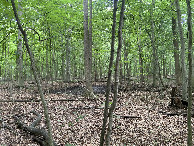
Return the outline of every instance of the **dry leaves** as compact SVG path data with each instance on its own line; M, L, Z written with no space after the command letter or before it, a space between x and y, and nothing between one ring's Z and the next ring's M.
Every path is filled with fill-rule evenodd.
M165 92L163 98L159 98L160 92L149 90L149 91L142 87L132 88L125 91L127 92L120 91L117 105L114 116L113 132L111 136L111 145L187 145L187 122L186 117L180 116L168 116L158 112L162 110L164 111L171 110L168 106L168 93L164 91ZM87 99L81 96L82 85L77 84L67 85L59 85L56 82L53 86L49 85L44 86L46 99L76 99L76 101L48 101L48 104L52 127L54 140L60 145L70 144L75 145L99 145L100 134L103 116L103 109L105 98L103 94L98 94L98 99L96 100ZM29 125L35 117L29 112L33 110L43 115L42 106L40 102L14 102L0 102L0 124L1 128L0 133L0 144L13 145L19 144L20 145L38 145L33 142L31 136L17 129L12 116L20 116L23 122ZM0 86L0 100L27 99L39 99L38 93L33 90L33 84L26 84L27 88L19 89L13 87L12 93L10 94L9 85L4 84ZM104 90L100 83L96 89L97 90ZM43 118L39 127L45 127L44 120ZM76 90L75 95L73 90Z

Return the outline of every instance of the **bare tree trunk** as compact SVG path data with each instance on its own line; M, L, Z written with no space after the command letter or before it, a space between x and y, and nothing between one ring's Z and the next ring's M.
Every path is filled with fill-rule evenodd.
M48 131L49 141L48 146L53 146L52 130L51 129L50 119L49 117L47 104L44 98L44 96L41 85L40 86L40 81L38 77L35 65L35 61L32 53L29 46L28 41L27 35L25 31L23 29L21 25L20 20L18 16L14 1L15 0L11 0L14 13L17 23L18 26L20 30L23 35L26 47L27 50L30 57L31 65L34 76L39 92L41 99L43 105L45 118L46 122L46 127L47 125Z
M109 64L108 77L107 83L106 94L106 98L104 111L103 116L103 123L101 131L100 142L100 146L103 146L104 142L104 138L106 130L106 126L108 117L108 113L109 101L109 96L111 88L111 79L112 71L114 56L114 52L115 36L116 20L117 3L117 0L114 0L114 4L113 17L112 34L111 45L110 60ZM100 75L101 77L101 72Z
M181 56L182 72L182 99L185 100L187 99L187 80L186 73L187 75L186 71L185 58L185 46L184 42L183 29L181 23L181 14L180 9L179 0L175 0L176 7L177 11L178 24L180 36L181 46Z
M192 52L192 92L194 92L194 56Z
M143 70L143 62L142 55L141 42L141 37L140 39L141 33L141 28L139 29L140 33L139 31L139 37L137 38L138 42L139 54L139 58L140 72L140 82L142 83L144 81Z
M17 53L16 57L17 65L18 81L18 85L21 86L25 85L24 84L23 73L23 57L22 42L23 40L21 31L18 29L18 42ZM18 0L18 14L21 18L22 14L22 6L20 4L22 0Z
M87 94L87 95L92 96L94 95L93 92L91 80L91 72L92 66L91 68L92 62L91 64L92 60L92 51L90 39L91 39L91 32L88 31L91 29L91 26L89 30L88 29L88 0L83 0L84 14L84 58L85 74L86 85L87 91L86 90ZM90 13L90 18L91 20L91 15ZM90 11L91 14L93 12ZM91 22L90 23L91 25Z
M191 11L190 0L186 0L187 4L187 12L188 18L187 22L188 26L188 34L189 38L187 39L189 39L188 46L188 57L189 65L188 82L188 109L187 118L188 134L187 145L190 146L192 145L192 133L191 116L192 100L192 82L191 84L192 78L192 24L191 19L192 21L191 17L192 19L191 14L192 16Z
M151 36L151 40L153 51L153 61L152 59L153 63L153 86L156 86L157 74L158 69L157 66L157 62L158 62L157 58L156 54L157 56L157 52L155 44L155 34L154 30L155 32L153 17L153 13L155 6L155 0L152 0L151 16L151 32L152 30Z
M122 0L122 4L120 13L120 17L118 33L118 44L117 55L115 69L115 77L114 92L113 103L111 105L109 112L109 120L107 133L106 138L106 145L109 146L110 144L110 136L112 131L113 117L113 112L116 106L117 100L118 89L119 79L119 62L121 57L122 41L122 33L123 21L125 5L125 0Z
M61 59L62 63L61 68L61 72L62 80L65 81L65 62L64 57L65 55L64 54L65 50L63 44L63 35L61 35L61 45L62 43L61 48L62 46L61 52L62 50L61 55Z
M176 26L177 28L176 20L173 16L172 19L172 27L173 37L174 51L175 65L175 71L176 81L177 85L180 85L181 81L180 79L182 78L180 78L181 76L180 64L179 57L179 50L178 39L177 30Z
M70 39L69 36L69 32L67 32L68 34L66 36L66 82L69 82L71 80L70 77L70 52L71 52L69 40Z
M143 72L144 74L143 65L143 60L142 55L143 55L142 51L141 42L141 26L137 29L139 29L139 34L137 38L139 51L139 58L140 72L140 81L141 83L144 82L144 77ZM140 19L143 20L140 18L142 18L141 14L142 16L142 7L140 7L139 12ZM142 3L142 0L140 0L140 3Z

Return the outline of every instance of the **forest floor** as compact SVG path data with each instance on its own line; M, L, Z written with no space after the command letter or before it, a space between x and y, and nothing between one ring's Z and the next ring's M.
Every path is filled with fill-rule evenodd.
M113 129L111 137L111 145L178 145L176 146L187 145L187 120L186 116L180 115L172 115L175 113L186 112L186 110L169 107L171 87L161 88L153 88L148 85L135 84L129 85L122 84L119 90L118 101L114 115L114 120ZM56 82L52 83L42 83L44 91L45 97L48 101L49 112L51 120L54 141L60 145L74 145L79 146L88 145L95 146L99 145L100 134L103 116L103 110L105 98L104 94L106 84L102 82L94 83L94 91L97 97L96 99L92 99L84 97L82 92L84 87L82 83L71 83L67 84L60 82ZM32 136L17 128L14 120L14 116L20 117L23 122L29 126L36 116L29 112L34 111L44 116L41 102L14 102L15 99L20 100L39 99L38 90L33 82L29 82L25 84L25 88L19 88L11 84L3 83L0 86L0 128L1 126L0 135L0 145L38 145L32 140ZM39 125L41 128L45 128L44 117ZM1 102L9 99L10 102ZM194 121L192 117L192 124Z

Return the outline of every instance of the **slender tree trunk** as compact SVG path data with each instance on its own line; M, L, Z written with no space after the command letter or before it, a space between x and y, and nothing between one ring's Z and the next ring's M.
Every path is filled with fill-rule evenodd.
M61 72L62 80L65 81L65 62L64 58L65 54L64 56L65 52L64 54L65 50L63 44L63 35L61 35L61 41L62 47L61 52L62 50L61 55L62 64L61 67Z
M157 56L157 52L155 44L155 28L153 19L153 15L155 6L155 0L152 0L151 16L151 32L152 30L151 35L151 40L153 51L153 55L152 53L153 57L153 61L152 59L153 63L153 86L156 86L157 76L157 72L158 71L157 64L157 60L158 62L157 58L156 54Z
M139 58L140 72L140 82L142 83L144 81L143 70L143 62L142 55L141 42L141 37L140 39L141 33L141 28L139 29L140 33L139 31L139 37L137 38L138 42L139 54Z
M90 96L94 97L92 86L91 80L91 76L92 62L91 64L92 60L91 39L91 30L90 30L91 28L90 27L88 31L88 0L83 0L84 14L84 58L85 74L86 85L87 91L86 91L87 93L86 94ZM91 19L91 15L90 13L90 19ZM90 11L91 14L93 12ZM93 20L89 20L91 21ZM91 22L90 23L91 25Z
M141 24L139 27L139 34L137 38L139 51L139 58L140 72L140 81L141 83L144 82L144 77L143 72L144 74L143 65L143 60L142 55L143 55L142 51L141 42ZM141 17L142 13L142 7L140 7L139 12L140 19L142 20L142 15ZM140 0L140 3L142 3L142 0Z
M179 54L179 50L178 39L177 30L176 26L177 28L176 20L173 16L172 18L172 25L173 39L174 51L175 65L175 71L176 81L177 85L180 85L181 82L180 78L181 80L181 72L180 67Z
M17 62L17 66L18 80L18 84L19 86L23 86L24 85L23 72L23 57L22 42L23 40L21 31L18 29L18 40L17 55L17 60L16 58ZM22 14L22 8L20 4L22 0L18 0L18 14L21 18Z
M123 64L121 60L119 64L120 69L119 73L120 71L120 80L119 78L120 82L121 83L122 83L123 75Z
M194 56L192 52L192 92L194 92Z
M109 98L111 87L111 79L112 71L114 56L114 52L115 36L116 20L117 3L117 0L114 0L114 4L113 17L112 34L111 45L110 60L109 64L108 77L107 83L106 94L106 98L104 111L103 116L103 123L101 131L100 142L100 146L103 146L104 142L104 138L106 130L106 127L108 116L109 99ZM100 75L101 77L101 72Z
M115 70L115 77L114 92L113 103L111 105L109 112L109 120L107 133L106 138L106 145L109 146L110 144L110 136L112 132L113 116L113 112L116 106L117 100L118 89L119 79L119 62L121 57L122 41L122 33L123 21L125 5L125 0L122 0L122 4L121 8L120 17L118 33L118 45L116 61Z
M187 80L186 73L187 75L186 71L185 58L185 46L184 42L183 29L181 23L181 14L180 9L179 0L175 0L176 7L177 11L178 24L180 37L181 45L181 56L182 72L182 96L183 100L186 100L187 98Z
M49 66L49 58L48 55L49 57L48 53L49 53L48 47L49 49L48 42L47 40L46 45L46 81L50 80Z
M189 67L188 80L188 103L187 118L188 134L187 145L190 146L192 146L192 133L191 116L192 100L192 82L191 84L192 78L192 24L191 19L192 21L191 17L192 19L191 14L192 16L191 11L190 0L186 0L187 4L187 12L188 18L187 22L188 26L188 54Z
M45 118L46 122L46 127L47 125L48 131L49 141L48 146L53 146L52 130L51 129L50 119L49 117L47 104L44 98L44 96L41 85L40 86L40 81L38 77L36 69L35 62L34 58L29 46L28 41L27 35L25 31L23 29L21 25L20 20L18 16L14 1L15 0L11 0L14 13L17 23L18 26L24 38L25 43L26 47L27 50L30 57L31 65L34 76L39 92L41 99L43 105Z
M92 79L92 43L93 45L92 36L92 0L89 0L89 7L90 11L88 12L90 12L89 19L89 53L90 59L89 63L90 77L90 83ZM93 90L92 91L93 93Z
M71 53L69 40L70 39L69 36L69 34L67 34L66 37L66 82L69 82L70 80L70 51ZM68 33L70 32L66 32Z

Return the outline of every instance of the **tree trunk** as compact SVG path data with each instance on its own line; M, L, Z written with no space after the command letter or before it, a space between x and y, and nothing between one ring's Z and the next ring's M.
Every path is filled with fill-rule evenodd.
M152 30L151 35L151 40L153 51L153 55L152 53L153 57L153 61L152 59L153 63L153 86L156 86L157 76L157 70L158 72L157 64L158 60L157 59L157 55L156 57L157 53L157 52L155 44L155 34L154 30L155 31L153 18L153 14L155 6L155 0L152 0L151 16L151 32Z
M18 84L19 86L23 86L24 85L23 72L23 57L22 42L23 40L21 31L18 29L18 42L17 53L16 57L17 65L17 69L18 77L17 75L18 79ZM20 4L22 0L18 0L18 14L21 18L22 14L22 8Z
M40 81L38 77L36 69L35 62L34 58L29 46L26 31L24 31L21 25L20 20L18 16L14 1L15 0L11 0L14 13L17 23L18 26L24 38L26 48L30 57L32 71L33 71L34 76L39 92L43 106L44 112L46 123L47 128L48 128L49 144L47 145L52 146L53 146L52 130L51 129L50 120L48 112L47 104L44 98L44 96L41 85L40 86Z
M181 14L180 9L179 0L175 0L176 7L177 11L178 25L180 37L181 45L181 56L182 72L182 99L185 100L187 99L187 82L186 73L187 75L186 71L185 58L185 46L184 41L183 30L181 22Z
M67 34L66 37L66 82L69 82L70 80L70 54L71 50L70 49L69 41L70 37L69 39L69 34ZM66 32L68 33L70 32Z
M194 56L192 52L192 92L194 92Z
M140 33L139 31L139 37L137 38L139 51L139 59L140 73L140 82L142 83L144 81L143 70L143 62L142 55L141 42L141 37L140 39L141 33L141 28L139 29Z
M108 77L107 83L106 94L106 98L104 111L103 116L103 123L101 131L100 142L100 146L103 146L104 144L104 138L106 130L106 126L108 117L108 113L109 101L109 96L111 88L111 79L112 71L114 56L114 49L115 39L115 35L116 19L117 4L117 0L114 0L114 4L113 17L112 34L111 45L110 60L109 64ZM101 72L100 75L101 77Z
M62 47L61 52L62 50L61 55L62 64L61 67L61 72L62 80L65 81L65 62L64 58L65 54L64 56L65 52L64 54L65 50L63 44L63 35L61 35L61 42L62 46L61 44Z
M181 80L181 72L180 67L179 54L179 50L178 39L177 30L176 26L177 28L176 20L173 16L172 18L172 26L173 38L174 52L175 66L175 71L176 81L177 85L180 85L181 81L180 78Z
M106 138L106 145L109 146L110 144L110 136L112 131L113 117L113 112L116 106L117 100L118 89L119 79L119 62L121 57L122 41L122 33L123 21L125 5L125 0L122 0L122 4L121 8L120 17L118 33L118 45L116 61L115 70L115 76L114 93L113 102L112 102L109 112L109 120L107 133Z
M188 26L188 57L189 65L188 82L188 103L187 118L188 134L187 145L190 146L192 146L192 133L191 116L192 100L192 82L191 84L192 78L192 28L191 17L192 19L191 14L192 16L191 11L190 0L186 0L187 4L187 12L188 18L187 22Z
M91 76L92 62L91 64L92 60L91 39L91 26L90 27L90 29L88 30L88 0L84 0L83 2L84 12L84 59L85 73L86 87L87 89L86 94L90 96L94 96L92 86L91 80ZM90 22L92 18L91 19L91 14L92 12L90 11ZM91 23L91 22L90 23L90 25L91 25ZM91 4L90 5L91 7ZM90 30L90 33L89 31Z

